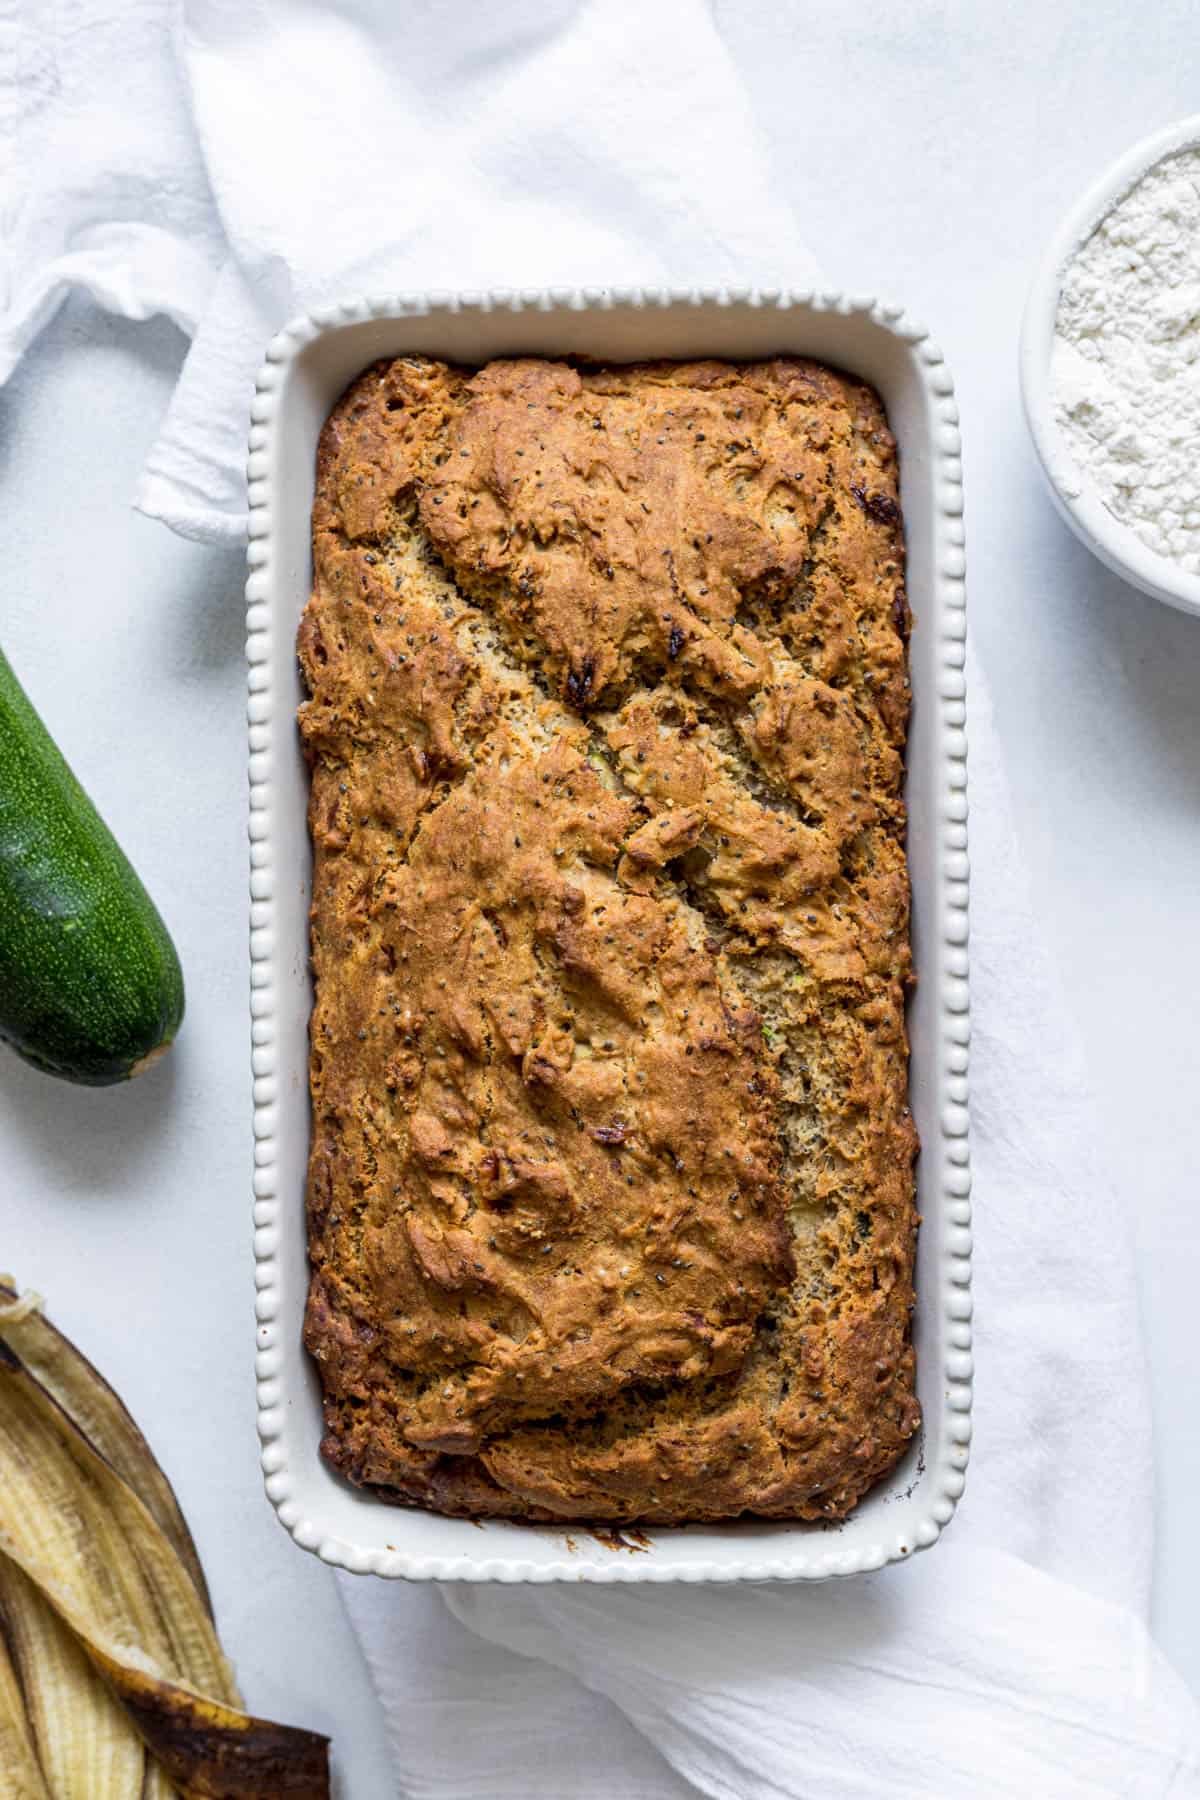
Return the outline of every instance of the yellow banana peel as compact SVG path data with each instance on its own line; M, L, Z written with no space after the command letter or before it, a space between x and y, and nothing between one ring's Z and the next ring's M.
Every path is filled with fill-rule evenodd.
M328 1800L328 1740L316 1734L247 1716L216 1633L198 1557L171 1487L125 1407L84 1357L6 1282L0 1280L0 1751L0 1800L124 1800L164 1800L176 1793L199 1800Z

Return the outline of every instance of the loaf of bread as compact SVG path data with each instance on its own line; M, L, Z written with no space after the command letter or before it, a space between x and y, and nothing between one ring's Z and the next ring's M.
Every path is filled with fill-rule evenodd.
M918 1425L910 1326L916 1222L904 1004L910 969L902 778L909 695L903 549L895 446L877 395L861 382L807 360L602 367L528 358L468 369L408 356L370 367L335 408L321 438L313 525L314 589L299 632L313 843L309 1348L321 1371L330 1463L389 1499L451 1514L663 1524L750 1515L838 1518L895 1462Z

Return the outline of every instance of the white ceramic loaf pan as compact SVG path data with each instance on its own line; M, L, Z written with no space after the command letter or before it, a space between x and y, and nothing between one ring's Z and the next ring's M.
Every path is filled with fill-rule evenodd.
M349 1570L415 1579L618 1581L814 1579L875 1569L935 1543L962 1493L970 1430L970 1232L967 1088L968 1031L964 565L960 444L951 380L938 349L896 308L834 296L772 292L668 293L594 291L394 298L345 304L293 322L270 346L253 405L249 465L251 511L248 585L249 739L258 1415L267 1493L296 1543ZM917 989L910 1008L912 1104L923 1147L918 1167L919 1240L915 1334L923 1429L903 1460L841 1526L756 1522L654 1530L635 1548L615 1547L582 1529L457 1520L390 1506L346 1484L320 1461L320 1384L300 1341L307 1278L303 1184L310 1127L307 1088L309 845L306 822L307 781L293 716L302 697L293 640L311 582L309 535L316 445L325 416L348 383L375 358L418 352L474 364L504 353L570 353L612 360L805 353L861 375L880 390L899 445L907 541L914 707L906 777Z

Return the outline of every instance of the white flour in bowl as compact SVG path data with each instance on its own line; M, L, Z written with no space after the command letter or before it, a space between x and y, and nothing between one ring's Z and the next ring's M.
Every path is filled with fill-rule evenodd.
M1156 164L1107 215L1066 266L1059 300L1051 373L1056 422L1076 467L1062 485L1076 495L1089 485L1146 546L1192 573L1200 574L1200 151L1197 147Z

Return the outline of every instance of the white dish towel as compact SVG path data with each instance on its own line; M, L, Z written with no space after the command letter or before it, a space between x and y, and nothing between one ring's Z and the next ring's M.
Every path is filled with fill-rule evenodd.
M972 868L972 1091L978 1371L973 1462L960 1512L939 1545L905 1566L821 1586L746 1589L450 1589L441 1597L344 1577L343 1590L394 1729L402 1793L426 1800L672 1800L695 1792L725 1800L1142 1800L1200 1795L1200 1721L1192 1698L1145 1633L1152 1532L1148 1404L1135 1303L1131 1247L1111 1190L1075 1046L1029 909L985 686L969 663Z
M1200 1719L1192 1699L1146 1636L1152 1505L1148 1407L1129 1241L1060 1001L1024 892L986 693L971 670L974 1046L978 1359L977 1446L963 1509L942 1545L903 1568L818 1588L448 1591L343 1581L387 1713L395 1750L396 1794L436 1800L664 1800L698 1792L728 1800L1004 1797L1044 1800L1200 1795ZM244 532L243 450L251 383L266 340L290 314L350 291L550 284L807 282L815 272L709 9L698 0L412 0L403 9L379 0L0 0L0 178L6 198L0 268L0 381L72 286L131 318L166 311L195 339L137 502L187 536L234 541Z

